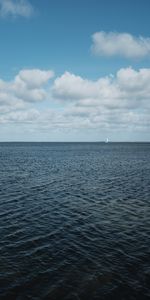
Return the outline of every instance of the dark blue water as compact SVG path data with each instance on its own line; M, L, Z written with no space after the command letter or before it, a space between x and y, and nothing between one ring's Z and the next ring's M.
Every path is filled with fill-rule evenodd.
M60 300L67 299L71 300L94 299L149 299L150 295L150 143L16 143L0 143L0 299L41 299Z

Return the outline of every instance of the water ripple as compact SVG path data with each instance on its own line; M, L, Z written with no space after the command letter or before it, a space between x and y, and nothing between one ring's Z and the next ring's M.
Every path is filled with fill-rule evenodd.
M12 143L0 143L0 231L0 299L48 299L53 300L74 299L78 300L111 299L132 299L141 300L150 298L150 269L149 265L150 245L150 144L107 143Z

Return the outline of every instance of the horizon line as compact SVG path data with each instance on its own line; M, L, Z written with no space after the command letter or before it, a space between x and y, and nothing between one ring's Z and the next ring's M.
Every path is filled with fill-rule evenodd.
M107 143L107 144L112 143L150 143L150 141L142 141L138 140L132 141L112 141L110 140L107 142L105 140L95 141L40 141L36 140L38 141L34 141L26 140L28 141L19 140L15 140L13 141L9 140L7 141L0 141L0 143Z

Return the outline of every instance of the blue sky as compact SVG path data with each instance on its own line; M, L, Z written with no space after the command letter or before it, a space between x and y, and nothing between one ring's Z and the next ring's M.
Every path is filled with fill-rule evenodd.
M150 72L150 0L128 0L124 1L116 0L58 0L13 0L0 0L0 34L1 40L0 61L0 140L25 140L68 141L74 140L87 141L103 140L108 136L112 141L119 140L123 141L128 140L149 140L150 118L148 113L150 108L150 92L149 88Z

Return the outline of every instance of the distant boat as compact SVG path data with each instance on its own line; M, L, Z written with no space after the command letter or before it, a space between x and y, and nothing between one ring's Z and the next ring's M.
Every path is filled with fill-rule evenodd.
M109 142L108 137L105 142L106 143L108 143Z

